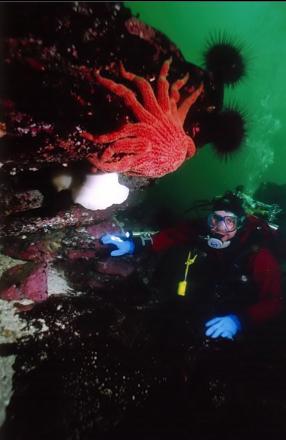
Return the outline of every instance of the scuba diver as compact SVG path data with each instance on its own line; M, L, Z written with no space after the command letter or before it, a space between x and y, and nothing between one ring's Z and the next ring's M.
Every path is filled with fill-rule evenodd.
M279 340L276 348L276 330L283 307L280 266L275 254L276 229L274 223L254 215L247 207L245 201L237 192L228 192L223 196L215 198L209 205L207 215L184 221L176 226L152 233L140 234L129 232L116 235L106 233L101 238L102 243L113 248L111 256L135 255L143 250L159 257L161 263L155 272L151 283L156 292L157 298L146 311L146 327L151 337L147 340L155 346L154 353L164 353L164 363L170 372L166 384L166 393L157 405L151 406L150 415L159 413L154 408L161 408L160 422L164 427L167 420L183 427L188 434L200 439L209 438L209 426L221 435L225 435L225 427L231 418L233 425L242 430L253 422L252 408L266 398L261 384L273 384L277 377L271 378L269 374L273 356L279 356ZM239 431L236 438L242 438Z
M144 249L167 254L161 272L157 277L161 282L161 290L166 297L169 293L184 302L183 307L197 325L198 330L204 338L233 340L252 329L259 328L278 316L282 310L282 298L281 275L279 264L271 248L271 244L275 232L266 221L253 215L246 214L241 197L234 193L228 191L223 197L215 198L207 218L186 221L176 227L137 237L130 232L124 235L106 234L101 237L101 242L106 245L112 245L116 248L111 252L111 256L132 255Z

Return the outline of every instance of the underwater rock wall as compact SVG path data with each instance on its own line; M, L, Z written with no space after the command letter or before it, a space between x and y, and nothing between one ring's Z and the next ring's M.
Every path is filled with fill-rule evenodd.
M149 283L157 262L148 256L126 257L116 261L109 257L110 248L103 247L99 239L104 232L121 232L126 227L118 219L125 209L135 203L134 194L155 181L148 176L119 175L119 181L132 191L130 198L122 204L101 210L91 210L74 203L68 188L58 191L51 182L57 173L68 173L79 186L86 175L93 172L89 157L101 153L102 146L81 136L83 130L98 135L117 130L127 123L136 123L134 114L119 97L97 83L92 74L95 68L114 81L118 81L120 61L130 71L145 78L152 88L164 62L172 57L169 78L171 84L189 72L189 78L181 89L183 99L203 82L204 92L187 114L184 129L199 149L214 139L214 123L223 106L223 83L210 73L185 60L180 51L165 35L143 23L119 2L101 2L33 3L1 4L1 12L5 17L2 36L4 51L3 69L5 80L0 86L0 98L5 114L0 122L1 242L4 269L0 281L0 294L3 316L13 317L1 327L1 355L7 359L5 369L7 378L2 406L7 408L7 417L2 430L5 440L47 438L60 434L62 439L81 439L105 434L123 424L127 430L132 414L143 406L150 418L156 419L156 407L162 418L162 396L172 392L186 380L186 374L179 369L177 363L185 351L187 336L178 344L167 317L162 320L162 311L156 308L158 301L157 292ZM11 403L11 369L15 372ZM128 227L136 223L130 217ZM15 327L15 332L9 328L11 321ZM167 160L172 163L173 157L170 153Z

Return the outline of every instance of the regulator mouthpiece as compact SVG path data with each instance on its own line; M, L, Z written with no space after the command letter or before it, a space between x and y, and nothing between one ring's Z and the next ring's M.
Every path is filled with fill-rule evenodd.
M226 248L230 245L230 241L226 241L224 242L221 240L217 238L212 237L208 239L208 246L215 249L222 249Z

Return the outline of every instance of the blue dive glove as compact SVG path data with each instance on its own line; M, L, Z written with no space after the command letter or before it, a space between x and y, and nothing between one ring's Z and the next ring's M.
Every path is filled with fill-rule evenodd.
M127 254L133 254L135 249L135 245L133 240L129 239L128 238L127 240L125 235L119 235L109 234L107 233L100 238L100 241L104 244L111 244L116 246L118 248L110 253L111 256L119 256Z
M229 339L233 339L236 334L241 330L241 323L238 317L235 315L230 314L222 317L216 317L207 322L205 325L207 328L205 335L211 338L216 338L221 337Z

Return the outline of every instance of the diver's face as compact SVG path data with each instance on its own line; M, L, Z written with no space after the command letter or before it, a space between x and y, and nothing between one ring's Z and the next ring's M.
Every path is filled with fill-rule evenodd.
M219 210L210 214L208 218L208 222L210 230L213 234L219 235L220 241L227 241L232 239L236 235L237 231L238 217L233 213L229 211Z

